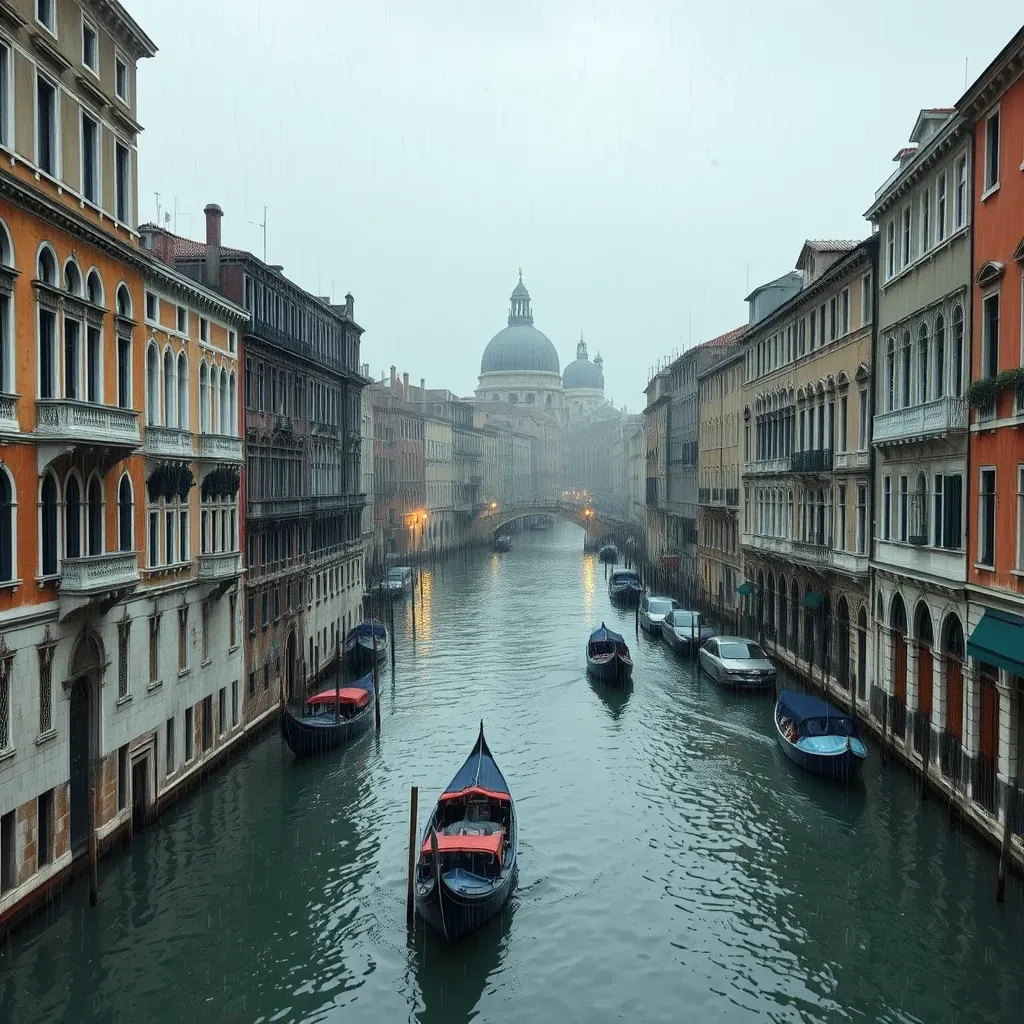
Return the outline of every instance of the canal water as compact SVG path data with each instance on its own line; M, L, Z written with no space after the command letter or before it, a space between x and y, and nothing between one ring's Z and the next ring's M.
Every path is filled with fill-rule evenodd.
M773 740L770 697L726 695L658 643L633 637L633 614L610 608L602 565L582 551L582 530L564 523L551 531L517 534L512 552L447 564L424 578L413 641L411 604L397 606L398 666L382 683L382 733L318 763L296 763L273 731L121 852L101 862L101 903L92 909L81 881L0 949L0 1022L93 1022L610 1021L1004 1022L1019 1018L1024 992L1024 898L1015 878L1002 908L994 903L996 857L972 835L953 829L935 799L922 804L903 768L882 765L874 748L863 786L848 790L805 776L781 756ZM516 798L521 832L519 887L506 913L461 946L449 949L422 930L406 935L405 898L409 786L421 786L420 823L471 747L480 719ZM636 657L635 684L626 695L601 692L586 680L583 651L588 630L604 621L626 634Z

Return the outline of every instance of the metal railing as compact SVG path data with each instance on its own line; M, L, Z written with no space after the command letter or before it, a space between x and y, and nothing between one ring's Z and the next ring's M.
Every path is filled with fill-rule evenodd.
M795 452L790 455L790 470L795 473L814 473L831 472L833 464L833 449L813 449L807 451Z

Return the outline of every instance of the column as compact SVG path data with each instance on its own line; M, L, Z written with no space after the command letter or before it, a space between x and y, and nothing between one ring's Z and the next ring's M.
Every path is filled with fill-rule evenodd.
M1016 772L1016 764L1018 736L1018 720L1016 702L1019 698L1017 688L1017 678L1002 670L997 690L999 700L998 719L999 741L999 754L997 764L997 812L1001 821L1005 821L1005 816L1009 811L1009 799Z

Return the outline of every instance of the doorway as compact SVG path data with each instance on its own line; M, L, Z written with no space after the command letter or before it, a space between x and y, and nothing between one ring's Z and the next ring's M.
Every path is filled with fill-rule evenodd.
M149 764L149 757L143 757L133 762L131 779L132 789L132 827L134 833L146 828L150 821L148 770Z
M88 842L89 818L89 793L91 701L90 685L86 677L81 677L73 683L70 698L70 732L69 737L70 759L70 839L72 854L76 855L84 850Z
M287 698L289 702L293 702L295 698L295 691L297 647L294 629L289 635L287 643L286 656L286 666L287 682L286 686Z

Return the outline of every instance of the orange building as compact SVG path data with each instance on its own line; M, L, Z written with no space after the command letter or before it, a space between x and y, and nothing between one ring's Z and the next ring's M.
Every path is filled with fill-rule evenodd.
M0 6L0 349L0 931L69 875L73 866L148 816L240 735L236 690L243 673L239 603L230 596L241 576L237 500L242 455L235 382L245 310L166 266L140 246L136 225L137 195L135 77L137 60L155 55L155 46L119 4L108 0L6 0ZM203 431L215 414L219 427Z
M1019 429L1024 423L1024 376L1022 352L1022 265L1024 250L1024 33L1022 29L979 77L956 106L973 127L973 338L968 490L969 545L968 562L969 625L965 736L971 798L993 830L1010 815L1022 829L1021 803L1010 788L1017 775L1018 738L1021 727L1021 678L1024 674L1024 438Z

